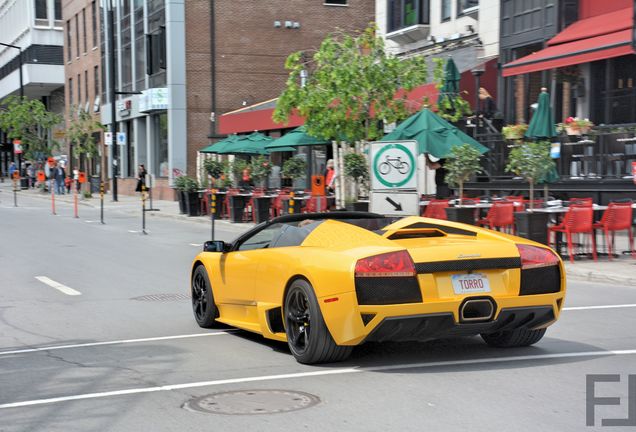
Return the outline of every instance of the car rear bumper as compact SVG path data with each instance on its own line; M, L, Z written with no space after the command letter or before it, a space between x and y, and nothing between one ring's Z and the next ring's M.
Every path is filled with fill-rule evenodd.
M476 323L456 323L453 313L439 313L407 316L389 317L382 319L367 336L364 341L382 342L387 341L421 341L458 336L468 336L522 328L527 328L531 329L543 327L557 319L552 305L539 306L506 308L501 310L495 319L488 321Z

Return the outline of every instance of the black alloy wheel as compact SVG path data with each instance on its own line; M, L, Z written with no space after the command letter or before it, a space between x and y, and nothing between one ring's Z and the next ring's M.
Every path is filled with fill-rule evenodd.
M298 362L306 364L341 361L345 359L351 354L353 347L349 346L340 346L336 344L326 326L313 289L309 283L302 279L296 279L291 285L286 295L284 305L286 333L290 350Z
M213 328L217 312L207 272L204 266L200 265L195 270L192 277L191 288L192 306L195 319L198 325L203 328Z

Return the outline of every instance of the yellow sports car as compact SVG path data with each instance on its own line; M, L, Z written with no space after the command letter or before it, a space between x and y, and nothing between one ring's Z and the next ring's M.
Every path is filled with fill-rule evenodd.
M191 275L191 295L195 319L201 327L208 328L219 322L261 334L267 338L286 342L297 361L307 364L338 361L348 357L354 346L369 341L421 341L454 336L480 335L490 345L500 347L528 346L539 341L548 327L558 318L565 297L565 272L559 256L548 247L522 238L463 224L419 217L389 218L371 213L334 212L282 216L257 226L232 242L208 241L193 263Z

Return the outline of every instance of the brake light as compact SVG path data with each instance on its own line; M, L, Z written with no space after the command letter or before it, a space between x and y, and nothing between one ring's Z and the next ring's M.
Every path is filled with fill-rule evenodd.
M355 269L355 277L411 277L416 275L415 267L411 258L407 251L400 251L377 255L358 260Z
M529 269L549 266L558 265L559 260L555 253L548 249L528 245L516 244L520 254L522 269Z

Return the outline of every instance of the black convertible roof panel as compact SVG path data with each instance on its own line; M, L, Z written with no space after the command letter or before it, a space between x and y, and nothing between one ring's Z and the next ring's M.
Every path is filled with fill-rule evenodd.
M270 224L275 223L283 223L300 221L304 220L325 219L376 219L385 218L385 216L379 214L367 212L343 211L332 211L334 212L311 213L305 213L285 215L274 218L269 221Z

